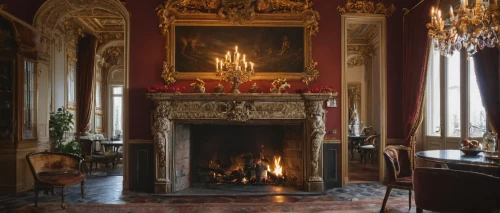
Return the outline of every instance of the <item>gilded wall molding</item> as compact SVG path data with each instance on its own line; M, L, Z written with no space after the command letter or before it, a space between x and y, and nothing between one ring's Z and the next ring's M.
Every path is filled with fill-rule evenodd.
M160 30L167 40L165 48L167 52L161 77L167 85L177 80L210 79L219 79L213 73L205 72L187 72L172 74L176 72L174 61L175 53L171 52L174 47L174 40L175 35L173 31L175 26L232 26L236 25L245 26L287 26L304 27L307 33L304 38L305 45L304 71L301 73L272 72L266 73L257 73L253 75L252 80L271 80L285 77L289 80L301 80L307 84L317 79L319 72L316 68L317 63L312 58L312 43L311 36L314 36L319 30L319 22L320 16L318 12L312 9L312 1L308 0L196 0L166 0L156 8Z
M366 0L348 0L348 1L344 7L338 6L337 8L338 12L342 15L342 14L349 13L361 13L382 14L386 16L386 17L390 17L395 12L396 8L393 3L389 6L385 6L382 2L378 2L376 5L374 2Z
M350 58L347 62L347 67L350 68L358 66L368 65L366 64L368 63L370 58L373 57L374 53L374 49L373 45L347 45L347 48L348 52L356 51L356 56Z

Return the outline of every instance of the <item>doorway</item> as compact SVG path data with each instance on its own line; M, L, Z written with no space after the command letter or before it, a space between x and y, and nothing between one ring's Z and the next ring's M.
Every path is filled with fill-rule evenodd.
M110 56L100 58L96 55L96 72L101 72L102 65L113 71L113 66L120 65L122 93L122 109L119 115L122 119L122 134L127 136L128 107L126 103L128 99L128 76L130 24L130 14L120 1L112 0L90 1L72 1L46 0L35 15L33 25L44 29L46 33L54 42L50 42L50 72L51 108L70 105L66 94L69 87L62 83L66 77L70 66L77 51L76 42L85 34L90 34L96 37L98 52ZM111 120L105 119L109 111L104 109L108 103L108 83L105 76L95 73L93 95L93 118L91 124L93 128L93 133L105 133L105 139L113 135L108 135L107 125ZM124 158L123 165L123 188L128 190L128 177L127 172L128 168L127 151L127 138L123 137L123 154ZM79 109L73 108L74 113ZM102 48L104 46L110 48ZM57 85L65 85L64 87Z
M381 147L385 147L386 133L386 63L385 16L376 14L342 14L342 70L341 74L342 90L342 105L341 112L342 134L342 169L343 185L354 182L381 181L384 175L384 168ZM379 135L375 143L368 147L364 147L365 141L370 135Z

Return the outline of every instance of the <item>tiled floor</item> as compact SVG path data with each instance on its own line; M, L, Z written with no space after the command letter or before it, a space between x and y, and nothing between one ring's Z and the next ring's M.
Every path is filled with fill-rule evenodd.
M0 194L0 212L97 212L179 212L183 213L198 212L223 212L227 213L238 212L354 212L378 212L380 208L386 189L384 185L376 182L351 184L345 187L328 190L320 195L297 195L275 196L271 195L261 196L237 195L199 196L164 196L147 193L122 190L123 176L109 176L108 173L96 171L92 176L87 176L85 197L81 199L79 185L69 187L66 192L65 200L68 205L68 209L62 211L59 206L61 201L60 195L48 195L40 194L39 207L34 208L34 194L32 190L17 194ZM408 191L396 190L392 192L387 205L390 213L408 212ZM414 205L411 212L415 211ZM107 204L122 204L120 205L111 205Z

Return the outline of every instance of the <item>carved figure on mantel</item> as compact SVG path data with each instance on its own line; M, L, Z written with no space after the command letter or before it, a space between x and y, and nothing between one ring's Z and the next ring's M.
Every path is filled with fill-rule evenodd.
M204 93L205 91L205 86L204 88L205 83L204 81L200 79L196 79L196 82L191 83L190 85L194 90L195 92L200 93Z
M168 164L168 158L166 154L166 150L168 150L168 133L170 130L170 122L165 115L160 115L161 110L161 106L158 106L155 115L155 121L153 124L152 129L154 137L154 142L156 147L158 151L157 160L158 164L157 168L158 174L156 178L159 180L164 180L169 181L169 172L166 167Z
M310 101L312 102L307 102L307 106L308 120L311 130L311 134L310 136L312 157L311 166L311 179L321 179L318 174L318 163L319 159L320 147L323 141L323 139L326 133L325 128L325 115L326 113L322 106L324 101Z
M286 79L277 79L273 81L271 85L273 86L270 88L270 92L275 93L281 94L281 93L285 91L286 88L290 88L291 86L292 85L288 84Z

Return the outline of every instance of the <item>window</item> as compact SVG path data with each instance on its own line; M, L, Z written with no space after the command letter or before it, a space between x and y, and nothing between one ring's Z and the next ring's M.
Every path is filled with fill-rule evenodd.
M486 116L485 110L483 106L475 74L475 70L473 58L467 59L465 52L455 52L451 57L441 57L438 50L432 50L429 57L427 84L426 111L426 127L425 131L427 136L443 136L446 138L478 138L483 136L487 129Z
M475 69L472 57L469 60L469 101L469 123L470 121L469 133L470 137L482 137L485 132L486 132L487 128L486 114L484 106L482 104L482 99L480 94L476 77L475 73Z
M23 94L24 98L23 105L23 139L31 139L36 138L36 110L35 106L36 106L35 82L35 74L34 63L30 61L24 60L24 77Z
M120 139L121 139L123 133L122 126L122 121L123 123L122 116L123 90L123 86L113 86L112 89L112 117L113 120L112 125L112 132L113 138Z
M440 117L441 119L440 106L440 56L439 51L434 50L431 54L429 61L428 73L427 82L427 115L426 113L427 126L426 124L427 129L426 131L428 135L433 136L440 136L441 132L441 124Z
M461 137L460 118L460 112L461 108L460 101L460 75L461 71L460 66L460 59L461 53L457 52L450 57L446 59L447 66L446 67L446 84L445 82L446 88L446 136L455 137Z

